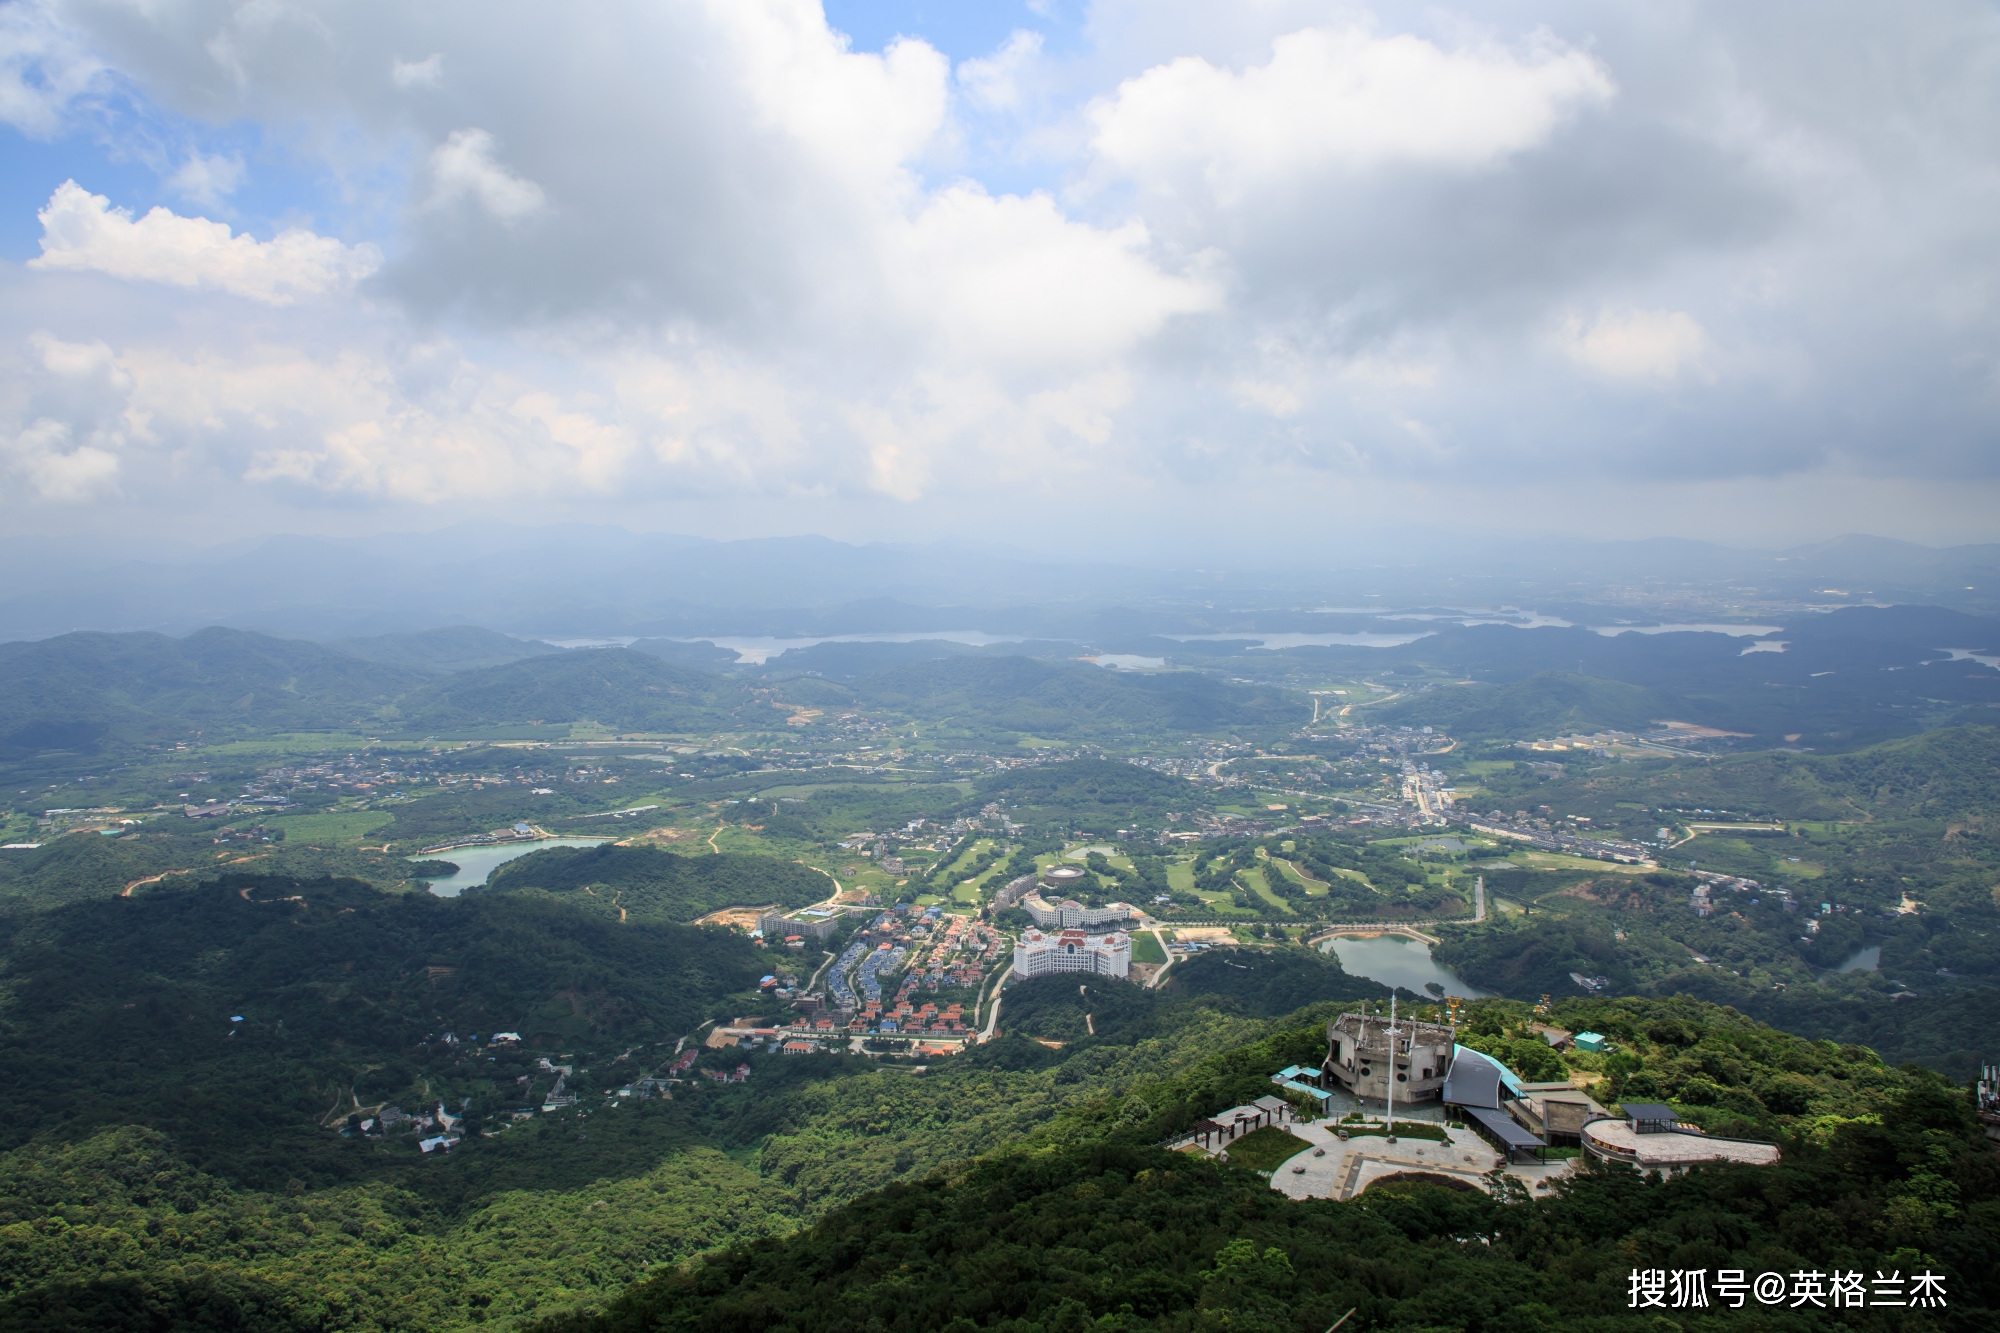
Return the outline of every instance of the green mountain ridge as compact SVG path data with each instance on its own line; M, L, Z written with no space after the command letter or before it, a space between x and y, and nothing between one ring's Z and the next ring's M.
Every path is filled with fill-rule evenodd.
M1125 1088L1062 1120L1034 1141L858 1199L805 1231L728 1248L637 1285L600 1314L559 1315L538 1326L545 1333L624 1333L675 1328L836 1333L873 1329L1019 1333L1096 1329L1318 1333L1346 1316L1378 1330L1600 1330L1657 1333L1665 1317L1635 1305L1633 1271L1742 1268L1748 1274L1846 1273L1935 1273L1949 1295L1940 1308L1869 1312L1864 1327L1987 1328L2000 1302L1999 1165L1960 1090L1921 1069L1888 1070L1865 1049L1799 1041L1719 1008L1685 1002L1581 1001L1559 1007L1555 1020L1617 1035L1618 1054L1576 1057L1599 1081L1599 1096L1659 1097L1671 1081L1686 1099L1681 1113L1726 1132L1778 1139L1784 1159L1773 1167L1710 1166L1651 1182L1625 1166L1589 1164L1539 1196L1500 1182L1487 1193L1418 1176L1379 1184L1351 1202L1287 1199L1254 1170L1157 1148L1160 1133L1254 1093L1263 1069L1321 1048L1319 1028L1289 1026L1170 1080ZM1469 1011L1468 1041L1504 1049L1528 1014L1525 1006L1478 1004ZM1778 1328L1853 1328L1858 1313L1797 1301ZM1713 1303L1698 1318L1725 1328L1735 1311ZM1564 1060L1529 1036L1540 1057Z
M1430 725L1464 740L1501 739L1525 740L1606 730L1646 731L1654 722L1674 715L1676 705L1655 691L1613 680L1582 676L1569 672L1547 671L1507 683L1446 685L1364 710L1367 720L1392 725Z
M524 856L497 867L478 896L531 890L559 897L586 910L622 918L624 913L683 922L725 907L775 904L784 909L804 907L833 895L836 886L828 876L801 864L746 854L683 856L654 847L605 844L591 848L553 848Z

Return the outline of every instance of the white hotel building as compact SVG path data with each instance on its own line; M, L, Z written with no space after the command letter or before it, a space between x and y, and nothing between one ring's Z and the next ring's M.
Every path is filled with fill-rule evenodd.
M1031 928L1022 935L1014 950L1013 977L1028 978L1057 973L1077 973L1128 978L1131 959L1131 938L1123 933L1091 934L1081 929L1068 929L1052 935Z
M1128 903L1116 902L1103 907L1086 907L1073 899L1051 903L1038 894L1030 894L1018 900L1020 905L1037 927L1069 930L1078 928L1099 930L1118 925L1138 915L1137 910Z

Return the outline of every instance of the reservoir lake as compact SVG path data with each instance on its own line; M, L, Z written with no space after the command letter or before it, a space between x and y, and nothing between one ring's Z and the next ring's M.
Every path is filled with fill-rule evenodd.
M505 863L531 853L558 847L584 847L595 846L611 840L603 838L551 838L523 843L512 843L495 846L458 848L425 856L409 857L409 861L444 860L458 865L458 873L430 882L430 893L441 897L457 897L465 888L484 885L492 870Z
M1404 936L1386 935L1371 937L1336 936L1320 946L1322 952L1334 953L1346 972L1433 998L1436 993L1426 989L1427 983L1437 983L1445 994L1469 999L1486 997L1491 994L1462 982L1452 971L1433 961L1429 945Z

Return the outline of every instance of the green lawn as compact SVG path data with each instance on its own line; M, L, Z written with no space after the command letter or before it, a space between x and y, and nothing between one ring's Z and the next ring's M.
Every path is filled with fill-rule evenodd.
M357 841L364 835L393 823L394 814L386 811L366 810L362 811L334 812L276 818L265 821L269 827L283 829L287 843L333 844Z
M1275 1126L1265 1126L1231 1142L1226 1149L1230 1164L1262 1171L1273 1171L1286 1160L1310 1148L1311 1144Z
M1293 862L1280 858L1272 858L1271 862L1286 879L1302 887L1308 896L1326 896L1330 890L1326 883L1305 874Z
M1143 964L1165 964L1168 960L1168 955L1153 932L1143 931L1132 935L1132 962Z
M1406 1138L1442 1142L1449 1142L1449 1136L1442 1127L1427 1122L1399 1121L1395 1126L1395 1133L1400 1140ZM1387 1127L1380 1123L1363 1124L1345 1124L1340 1127L1346 1129L1351 1137L1386 1136Z
M1194 891L1194 870L1191 862L1176 862L1169 865L1167 869L1168 882L1172 891L1179 893L1190 893Z
M1212 914L1220 916L1236 916L1255 917L1257 914L1249 909L1236 907L1232 895L1226 893L1201 893L1197 895Z
M1296 914L1287 902L1270 890L1261 867L1237 871L1238 877L1259 899L1273 907L1288 914Z

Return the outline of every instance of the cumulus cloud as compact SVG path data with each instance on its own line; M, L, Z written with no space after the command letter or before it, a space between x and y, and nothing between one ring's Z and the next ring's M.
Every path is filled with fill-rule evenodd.
M82 501L114 488L119 470L119 460L114 454L90 445L74 445L69 424L40 417L14 436L6 448L10 469L27 482L41 499L62 502Z
M380 252L372 245L347 246L337 240L298 229L285 230L266 243L245 234L233 235L226 224L177 215L161 206L135 220L128 210L113 208L107 197L89 193L73 181L65 181L37 215L42 224L41 254L28 262L31 269L104 273L122 279L221 292L275 306L347 289L380 266Z
M1172 187L1189 176L1229 200L1251 185L1328 168L1356 170L1403 162L1466 169L1485 166L1545 141L1564 119L1611 98L1614 88L1608 73L1590 56L1547 38L1519 51L1493 45L1448 51L1408 33L1380 36L1359 27L1306 29L1277 38L1267 62L1237 71L1196 56L1184 56L1123 82L1115 94L1093 107L1094 146L1105 168L1136 180Z
M169 441L180 473L309 502L424 504L519 494L665 498L888 497L940 522L989 511L993 484L1093 496L1150 487L1207 501L1224 484L1307 499L1362 475L1401 487L1591 476L1646 483L1693 458L1718 478L1848 472L1992 476L2000 374L2000 254L1990 221L2000 208L2000 26L1973 0L1924 0L1913 10L1558 0L1460 13L1388 0L1272 0L1252 6L1097 0L1077 51L1025 25L997 50L957 62L916 35L864 52L830 29L814 0L608 0L586 26L531 0L441 0L419 9L372 0L332 8L65 0L60 10L16 2L0 18L26 34L0 62L0 115L59 127L106 77L188 123L275 128L381 247L341 245L323 224L260 241L207 218L129 214L71 184L55 191L22 295L72 269L133 282L64 336L108 343L132 379L114 423L52 405L47 371L23 361L33 392L0 382L0 440L67 425L9 458L100 451L133 496ZM209 214L241 199L239 161L207 144L160 175ZM231 323L241 297L265 304L253 333ZM0 315L0 349L41 325Z
M504 221L516 221L540 211L547 201L541 186L514 173L497 161L495 139L485 129L456 129L431 153L430 164L432 182L431 207L443 207L464 199L472 199L493 216Z
M1149 236L1141 223L1114 229L1095 228L1066 219L1048 195L992 197L976 186L961 183L939 192L908 226L891 233L887 260L915 319L923 314L961 351L978 360L1030 361L1065 366L1095 363L1124 351L1172 316L1216 309L1223 299L1218 285L1201 275L1177 276L1162 272L1147 255Z
M22 480L41 501L67 502L90 499L116 490L122 458L133 423L122 408L132 387L132 377L105 342L70 343L46 331L37 331L25 340L25 357L12 387L26 391L20 403L20 424L9 434L0 432L0 453L9 472Z

